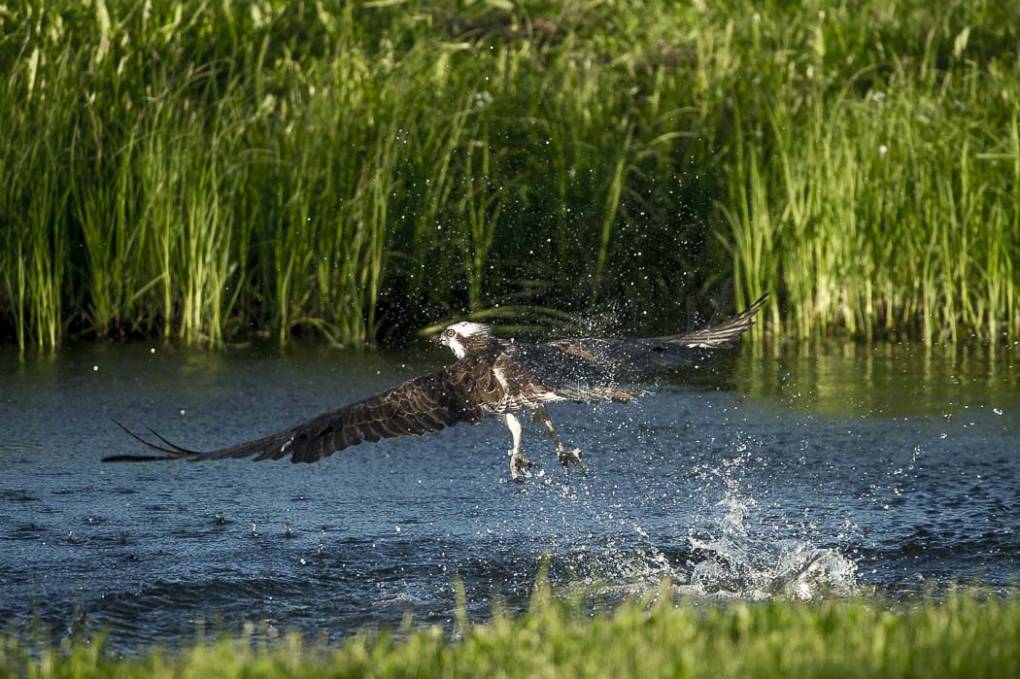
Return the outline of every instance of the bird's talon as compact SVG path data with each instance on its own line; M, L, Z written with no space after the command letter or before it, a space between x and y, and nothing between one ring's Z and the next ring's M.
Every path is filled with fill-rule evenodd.
M560 464L565 467L569 467L571 463L580 463L581 459L581 448L574 448L568 451L565 448L558 451L558 457Z
M515 452L511 450L510 470L512 480L516 482L523 482L524 478L531 476L530 470L532 463L523 452Z

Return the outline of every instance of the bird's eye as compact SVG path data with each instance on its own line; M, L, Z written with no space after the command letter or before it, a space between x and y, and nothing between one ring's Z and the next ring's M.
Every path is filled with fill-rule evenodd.
M456 333L453 329L448 329L445 331L445 335L450 338L454 337Z

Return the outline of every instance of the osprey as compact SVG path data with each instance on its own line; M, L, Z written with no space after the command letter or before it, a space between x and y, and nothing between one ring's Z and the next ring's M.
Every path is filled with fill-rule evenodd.
M508 452L511 479L521 482L532 464L521 448L523 414L543 424L564 467L580 460L581 451L562 444L545 405L563 401L583 402L602 401L629 402L644 392L621 386L617 383L680 365L697 365L709 359L716 350L734 346L753 323L754 316L766 300L764 296L743 312L728 321L685 334L637 339L578 338L530 344L494 337L488 325L462 321L448 326L438 338L439 343L451 349L457 360L433 373L418 376L390 390L324 414L296 426L257 439L203 453L178 446L151 430L160 443L153 443L120 426L137 441L162 455L116 455L104 458L104 462L186 459L194 461L254 457L256 461L289 457L292 462L314 463L336 452L367 441L435 432L460 423L478 423L487 416L497 416L510 431L513 446Z

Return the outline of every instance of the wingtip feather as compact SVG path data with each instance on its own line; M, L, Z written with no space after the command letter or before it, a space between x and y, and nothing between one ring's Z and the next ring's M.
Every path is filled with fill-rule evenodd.
M101 459L101 463L134 462L163 461L173 460L178 458L168 456L146 455L137 455L126 454L122 455L115 455L107 456Z
M161 461L188 458L194 459L202 454L182 448L164 438L153 430L149 430L156 438L166 444L169 448L157 445L143 438L112 417L111 419L116 425L140 444L152 450L162 453L164 455L113 455L102 458L100 462L124 462Z

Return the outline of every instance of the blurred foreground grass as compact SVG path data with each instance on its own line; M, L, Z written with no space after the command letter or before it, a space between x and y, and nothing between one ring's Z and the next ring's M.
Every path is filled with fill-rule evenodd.
M631 601L612 612L591 616L567 602L550 603L549 591L540 589L529 611L516 617L498 614L488 624L472 625L461 615L453 640L437 629L425 629L398 636L388 633L361 634L334 648L290 636L268 646L245 639L204 643L180 651L150 650L133 657L116 657L104 651L101 643L75 643L33 654L10 638L0 646L0 675L35 677L137 677L147 679L170 677L418 677L422 676L583 677L999 677L1020 676L1020 600L953 594L947 600L889 606L869 600L829 600L816 603L778 602L763 604L737 603L721 607Z
M315 332L340 345L359 346L445 318L466 315L512 323L605 313L631 331L675 329L687 311L686 299L732 278L739 305L771 290L766 329L803 338L844 332L861 337L915 337L931 342L1020 336L1020 3L999 0L719 1L539 0L460 2L452 0L181 2L169 0L26 0L0 6L0 334L23 346L54 347L66 336L161 336L211 346L256 332L285 343L294 332Z

